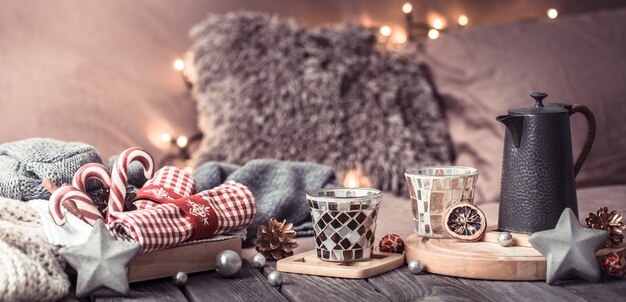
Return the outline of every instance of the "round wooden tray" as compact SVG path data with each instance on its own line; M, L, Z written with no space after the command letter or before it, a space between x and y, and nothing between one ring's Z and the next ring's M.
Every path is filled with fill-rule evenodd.
M422 263L424 270L432 273L460 277L495 280L545 280L546 266L545 258L533 248L513 246L505 248L491 242L461 242L451 239L432 239L422 238L414 234L407 238L405 250L407 261L418 259Z
M453 239L432 239L422 238L414 234L405 239L405 251L407 262L416 259L421 262L425 271L437 274L459 277L493 280L512 280L524 281L545 280L546 266L546 258L533 248L519 246L503 247L493 242L460 242ZM621 247L616 249L603 249L597 252L598 257L609 252L625 249Z

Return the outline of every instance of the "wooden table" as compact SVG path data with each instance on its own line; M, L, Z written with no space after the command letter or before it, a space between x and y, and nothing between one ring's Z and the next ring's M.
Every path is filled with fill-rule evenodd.
M543 301L594 301L613 302L626 300L626 279L618 280L603 280L599 283L589 283L578 279L558 286L551 286L543 282L503 282L463 279L429 274L413 275L403 266L391 272L367 279L343 279L291 274L284 273L284 283L281 289L271 287L266 281L265 276L274 269L276 263L272 263L262 271L252 268L248 262L244 262L244 266L237 277L229 279L221 278L215 271L190 275L187 286L180 288L173 285L170 279L164 279L133 284L131 288L132 292L128 298L95 299L99 301L135 301L139 300L178 301L346 301L416 301L420 300L439 301L518 301L523 300L536 302Z

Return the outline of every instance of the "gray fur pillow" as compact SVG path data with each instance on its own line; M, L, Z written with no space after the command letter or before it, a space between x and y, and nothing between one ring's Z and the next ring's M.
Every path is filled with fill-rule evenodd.
M441 106L414 53L389 52L377 45L375 31L360 26L346 25L333 28L323 27L309 32L289 21L259 13L230 13L225 15L210 15L201 23L192 29L193 47L198 78L194 90L198 100L199 126L205 137L194 157L196 163L208 161L224 161L239 164L258 158L311 161L328 164L341 173L358 166L368 175L373 185L381 189L402 192L405 183L403 173L405 169L426 164L446 164L452 162L452 150Z

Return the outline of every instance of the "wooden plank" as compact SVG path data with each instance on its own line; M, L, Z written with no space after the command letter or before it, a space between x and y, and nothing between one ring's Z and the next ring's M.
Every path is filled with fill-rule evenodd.
M467 279L458 278L460 282L483 293L493 301L510 301L531 300L535 302L544 301L565 302L570 301L574 302L579 301L585 301L585 300L563 288L556 286L551 286L544 282L518 282L494 281Z
M261 272L251 267L248 261L244 259L244 264L240 272L235 276L231 278L222 278L214 271L189 275L189 279L187 285L183 290L187 298L191 301L286 301L286 299L280 294L278 290L270 286Z
M179 288L175 286L169 278L164 278L164 279L142 282L135 283L131 285L131 292L129 296L125 297L97 297L93 300L98 302L113 301L155 301L156 298L160 301L187 301L187 300Z
M626 298L626 282L625 278L620 280L603 280L599 283L591 283L581 280L575 280L559 285L563 288L588 301L600 301L604 302L611 301L624 301Z
M406 266L402 266L396 270L377 276L368 279L368 282L379 292L387 297L390 301L416 301L420 300L445 301L491 301L490 297L484 294L478 289L465 285L456 278L425 273L424 274L414 275L409 272Z
M368 283L366 279L346 279L305 275L287 273L283 273L284 282L280 290L285 297L291 301L318 301L322 300L327 301L390 301L385 296L377 292L375 288ZM265 276L275 269L275 263L271 263L270 265L265 267L264 272Z

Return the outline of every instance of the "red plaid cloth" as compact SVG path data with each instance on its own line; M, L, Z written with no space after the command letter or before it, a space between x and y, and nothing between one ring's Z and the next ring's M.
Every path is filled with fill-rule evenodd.
M168 201L145 209L127 212L115 213L115 217L108 224L111 231L117 239L134 241L142 246L142 253L173 247L187 240L197 240L228 232L242 229L248 226L256 213L255 199L246 186L233 181L229 181L213 189L201 192L195 195Z
M138 190L134 205L139 209L147 209L162 203L170 202L179 198L191 195L195 192L196 183L189 173L179 168L171 166L165 166L155 173L154 177L147 181L142 188Z

